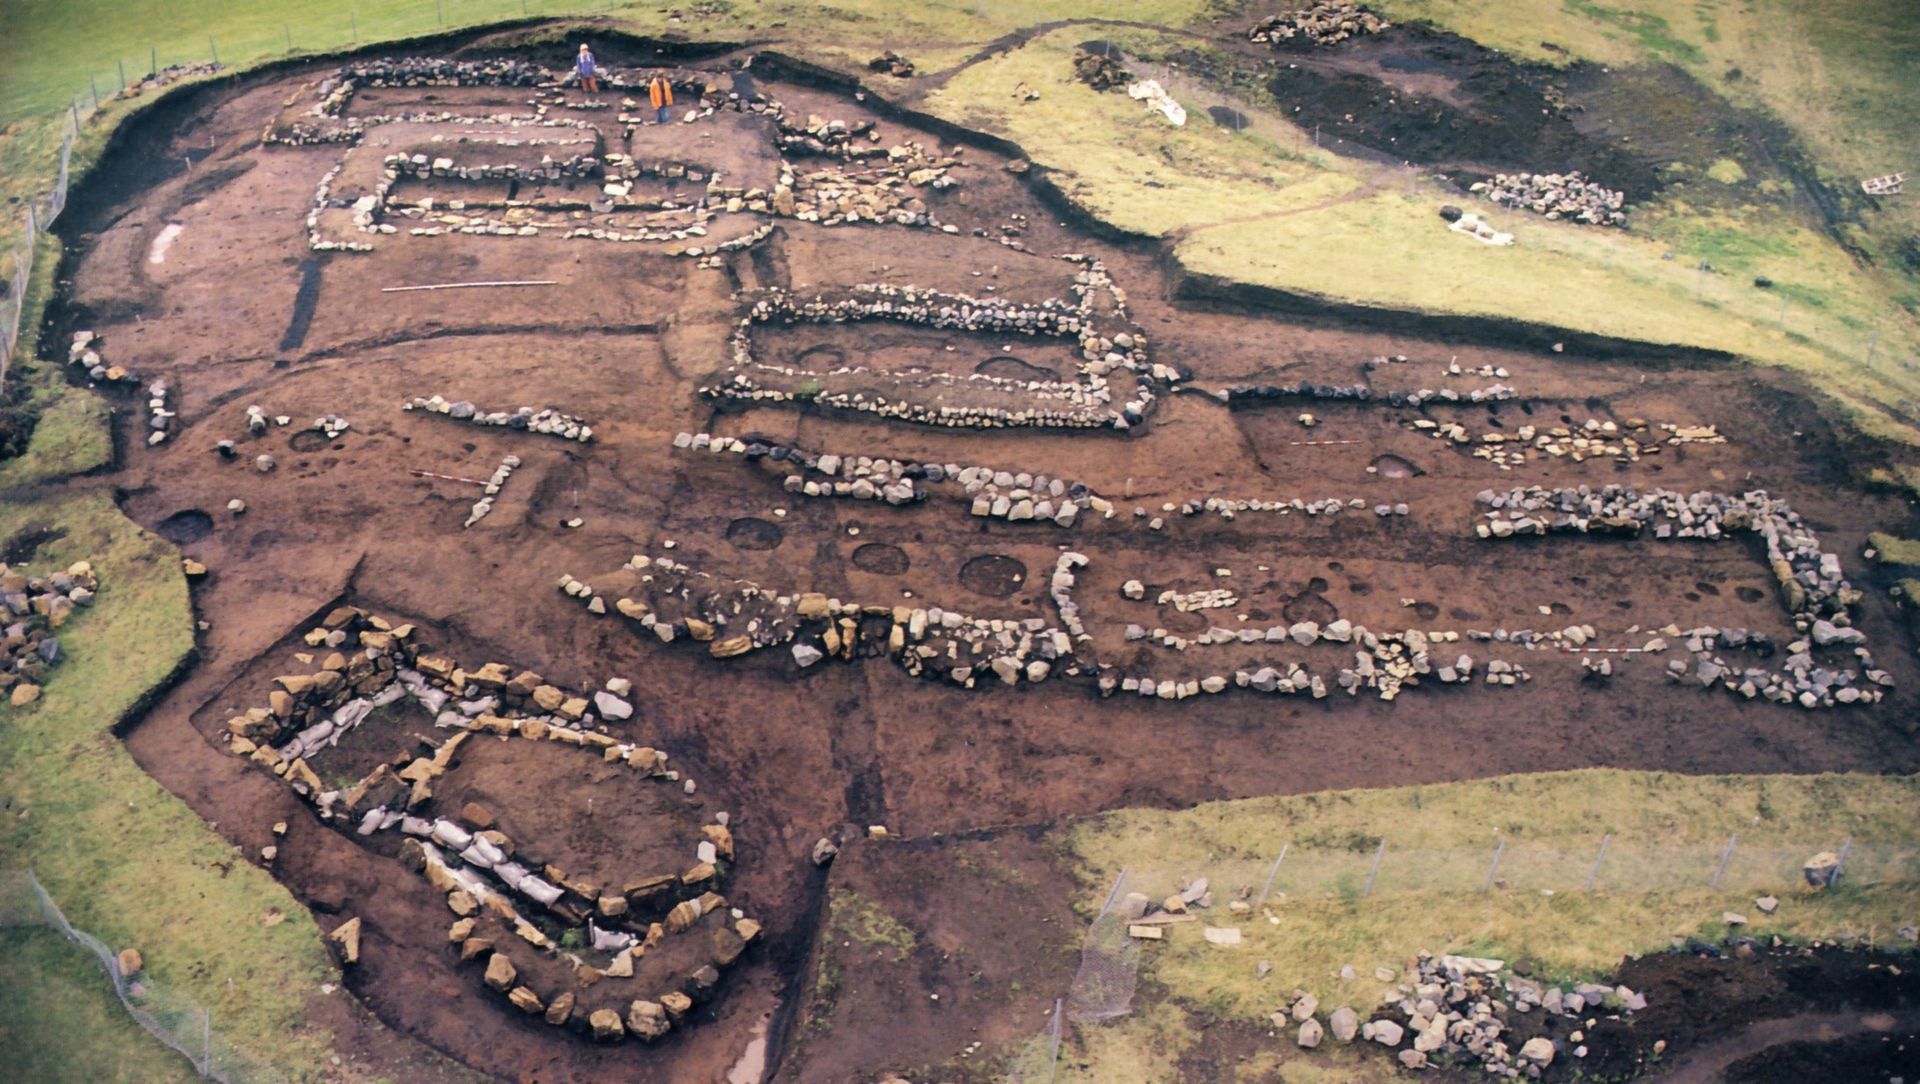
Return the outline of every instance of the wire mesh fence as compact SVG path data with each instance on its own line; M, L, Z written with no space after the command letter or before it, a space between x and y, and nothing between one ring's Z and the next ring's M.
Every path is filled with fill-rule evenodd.
M37 240L66 207L72 150L78 129L76 119L64 131L60 147L55 183L45 195L27 200L24 212L24 232L4 266L11 271L4 296L0 296L0 385L4 385L25 314L26 299L31 277Z
M1844 883L1863 886L1920 883L1920 852L1906 846L1859 840L1841 834L1831 840L1809 839L1803 843L1743 842L1737 834L1715 840L1652 842L1597 835L1587 847L1567 847L1562 840L1537 844L1504 834L1480 848L1399 848L1389 839L1364 836L1332 846L1283 845L1270 854L1213 855L1195 866L1158 868L1130 861L1128 882L1148 893L1203 874L1219 892L1249 887L1262 898L1351 899L1401 892L1463 893L1504 891L1639 894L1695 888L1761 892L1786 890L1806 880L1808 862L1821 854L1836 864Z
M0 926L47 926L92 955L104 970L115 994L133 1020L157 1040L182 1055L203 1078L230 1084L258 1084L281 1079L232 1046L217 1032L211 1009L150 982L141 974L129 975L123 972L119 954L91 934L74 926L30 870L14 873L0 872Z
M1502 833L1483 848L1396 848L1390 839L1361 835L1339 840L1290 841L1261 853L1194 855L1191 861L1132 859L1119 874L1088 928L1077 970L1064 999L1068 1023L1085 1026L1129 1014L1141 962L1140 945L1131 929L1143 906L1152 909L1210 894L1250 913L1271 902L1329 900L1364 908L1367 902L1417 894L1438 902L1447 895L1583 893L1622 897L1693 891L1712 893L1786 893L1801 885L1876 887L1920 885L1920 851L1903 844L1856 839L1847 835L1785 844L1776 837L1743 843L1737 834L1716 840L1654 841L1598 835L1588 847L1569 847L1564 838L1538 843Z

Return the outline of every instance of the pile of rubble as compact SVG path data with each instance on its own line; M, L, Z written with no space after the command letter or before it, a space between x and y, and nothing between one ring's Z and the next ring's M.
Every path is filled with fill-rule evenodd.
M1296 11L1266 17L1255 23L1249 32L1249 41L1277 46L1297 39L1317 45L1332 45L1352 37L1377 33L1390 28L1392 24L1359 4L1337 0L1317 0L1309 6Z
M1303 380L1288 384L1238 384L1223 388L1214 395L1233 409L1254 406L1279 399L1298 398L1365 402L1376 398L1376 393L1366 384L1335 385L1319 384ZM1517 389L1503 384L1494 384L1484 388L1463 390L1448 388L1434 389L1422 388L1411 392L1391 391L1377 396L1393 406L1416 408L1431 403L1451 404L1500 402L1518 398Z
M1470 190L1482 194L1497 204L1519 207L1555 220L1563 219L1595 225L1623 227L1626 222L1622 193L1585 180L1577 170L1564 174L1496 174L1491 180L1472 184Z
M583 419L548 408L538 410L524 405L513 411L484 411L469 401L449 401L437 394L429 397L416 397L401 406L403 410L435 414L481 426L506 428L585 443L593 440L593 430Z
M798 447L762 439L746 440L709 434L681 432L672 440L675 448L688 451L739 455L750 461L786 464L793 472L783 478L784 491L812 498L867 500L898 506L921 502L938 493L955 500L968 500L971 514L1014 522L1051 522L1060 527L1073 527L1083 510L1111 519L1115 512L1113 504L1081 483L1048 477L1043 473L1015 472L983 466L915 462L852 454L814 453Z
M911 675L946 681L969 689L994 678L1007 685L1041 682L1073 660L1070 634L1039 619L977 618L938 607L867 606L812 592L782 594L745 580L729 580L696 571L663 556L636 555L619 570L595 578L599 586L567 576L560 581L560 590L582 601L591 614L619 613L639 631L668 644L684 639L706 644L711 656L731 659L765 647L787 646L796 666L804 670L832 656L846 660L888 654Z
M897 78L911 78L915 73L915 66L910 60L891 50L887 50L881 54L870 59L867 66L870 71L885 73Z
M1134 74L1110 55L1082 50L1076 54L1073 64L1075 77L1096 91L1124 88L1133 82Z
M40 699L48 671L66 657L57 633L79 608L91 605L98 589L98 578L89 561L78 561L62 571L45 576L32 575L23 568L0 563L0 693L5 693L13 707L23 707Z
M589 700L546 683L539 674L493 663L471 670L421 648L414 626L392 624L357 607L341 606L304 635L307 647L328 653L314 671L277 676L268 704L228 720L229 749L271 770L314 807L321 820L376 843L397 828L401 856L442 893L455 917L447 938L463 961L483 961L485 984L523 1012L608 1042L631 1034L650 1043L685 1023L696 1004L711 997L722 975L761 929L716 890L734 855L734 840L724 812L703 827L684 870L645 872L604 889L535 856L538 841L514 840L496 826L492 812L469 801L455 815L434 812L436 783L457 766L463 744L483 736L574 746L603 763L628 766L637 777L695 790L659 750L610 736L602 721L631 718L631 683L615 678ZM409 699L449 734L417 755L396 754L350 785L328 789L308 761L342 742L378 709ZM525 971L529 952L559 963L573 986L537 991ZM691 953L662 950L684 974L635 966L670 937L695 937L705 944ZM664 977L671 985L618 992L627 1007L574 1012L583 1000L606 1006L617 979L658 984ZM358 938L335 933L351 964L358 956Z
M104 340L94 332L83 330L74 332L69 351L69 364L82 368L91 381L107 383L118 383L137 379L122 366L106 364L97 349Z
M1504 471L1529 461L1537 453L1576 462L1607 457L1624 466L1661 453L1662 447L1695 444L1725 444L1725 439L1713 425L1684 426L1670 423L1656 425L1637 417L1619 421L1590 418L1578 425L1535 426L1527 423L1510 432L1503 430L1484 430L1477 437L1462 424L1422 418L1407 423L1408 428L1456 446L1471 447L1473 457L1485 459Z
M1185 375L1175 368L1147 361L1145 337L1132 330L1101 334L1091 313L1095 290L1112 285L1103 267L1095 261L1076 275L1076 304L1053 299L1033 304L883 284L856 286L843 298L819 296L804 302L780 288L762 291L732 337L732 369L716 383L699 388L700 395L766 402L808 402L940 426L980 428L1033 427L1130 429L1142 423L1157 396L1154 384L1172 385ZM1016 410L989 404L964 404L940 396L938 405L893 400L872 391L873 375L861 365L820 372L756 362L753 355L752 328L761 323L843 323L863 320L887 320L949 330L1018 334L1077 340L1083 360L1078 367L1079 381L1025 381L975 374L957 378L943 374L896 380L904 396L918 386L972 389L1028 401L1031 405ZM1111 374L1122 371L1135 377L1131 395L1115 410Z
M1397 1059L1408 1069L1424 1069L1436 1056L1451 1065L1477 1064L1483 1073L1504 1079L1539 1079L1560 1053L1586 1058L1585 1031L1596 1026L1601 1016L1616 1020L1646 1007L1644 996L1624 986L1577 985L1570 991L1509 974L1502 960L1446 955L1436 957L1424 952L1417 958L1409 982L1398 985L1399 997L1385 1005L1386 1013L1356 1027L1353 1015L1332 1021L1336 1036L1343 1043L1357 1038L1398 1050ZM1537 1009L1549 1020L1572 1022L1562 1042L1540 1032L1553 1030L1530 1021L1516 1030L1537 1033L1512 1049L1517 1016L1527 1016ZM1311 1029L1313 1006L1308 1007L1297 1038L1301 1046L1318 1046L1321 1030ZM1292 1014L1301 1019L1299 1000Z

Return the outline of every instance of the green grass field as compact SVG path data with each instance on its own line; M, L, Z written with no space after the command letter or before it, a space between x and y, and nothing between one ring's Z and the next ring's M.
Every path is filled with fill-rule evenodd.
M155 1041L123 1010L96 958L47 927L25 926L0 929L0 986L11 993L0 1001L0 1049L6 1050L8 1079L52 1084L94 1084L111 1081L174 1084L203 1079L184 1058ZM65 1035L88 1035L89 1043L48 1043L45 1032L54 1027Z
M1595 769L1396 789L1346 791L1213 803L1182 811L1124 810L1068 825L1057 836L1082 884L1082 907L1090 917L1124 868L1128 887L1158 900L1174 891L1177 879L1207 876L1217 901L1198 923L1169 927L1166 941L1142 946L1141 996L1128 1022L1091 1032L1087 1069L1062 1079L1153 1080L1205 1031L1200 1027L1165 1028L1167 1015L1259 1025L1295 986L1317 994L1325 1011L1346 1003L1365 1013L1392 988L1373 975L1378 966L1400 970L1420 950L1531 960L1535 973L1561 981L1603 977L1629 954L1664 951L1679 937L1724 937L1723 911L1745 915L1748 934L1797 940L1848 938L1911 950L1893 931L1920 922L1920 829L1910 812L1920 804L1920 779L1855 775L1702 777ZM1814 895L1796 882L1799 863L1816 851L1837 848L1851 834L1850 866L1862 883ZM1242 918L1226 910L1243 885L1258 892L1283 845L1289 848L1267 905ZM1241 927L1244 943L1229 950L1204 941L1201 924ZM1594 892L1583 890L1603 833L1613 837ZM1372 895L1361 894L1380 840L1389 845ZM1718 891L1709 884L1731 835L1739 837ZM1499 838L1507 839L1494 888L1482 891ZM1782 901L1773 917L1758 912L1753 899L1770 891ZM1254 965L1264 959L1273 970L1262 978Z
M73 923L115 948L134 945L145 955L147 982L211 1010L226 1036L275 1036L253 1053L279 1075L298 1078L325 1048L325 1037L305 1027L306 1003L330 973L317 929L303 908L264 871L253 865L140 768L109 729L145 691L164 679L192 649L191 617L177 550L127 521L104 490L0 505L0 540L14 538L28 527L55 526L66 534L41 546L29 568L51 568L88 558L103 579L97 602L62 631L68 658L55 670L41 701L25 709L0 708L0 786L7 808L0 820L0 869L31 868ZM30 1037L56 1051L68 1048L77 1032L49 1028ZM271 910L287 917L271 926L261 920Z

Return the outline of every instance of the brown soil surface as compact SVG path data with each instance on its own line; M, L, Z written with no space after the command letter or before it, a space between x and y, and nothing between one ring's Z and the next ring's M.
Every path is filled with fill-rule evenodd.
M61 221L72 249L48 344L91 327L112 362L171 387L173 438L149 449L144 397L115 392L118 463L105 477L136 522L166 532L213 571L195 590L201 663L128 736L139 762L251 854L291 821L275 872L329 924L357 914L367 926L363 959L347 982L386 1025L502 1079L717 1080L778 1010L792 1011L823 888L808 858L815 839L878 823L909 839L1108 809L1599 765L1695 772L1913 770L1920 665L1885 593L1870 591L1856 618L1898 687L1873 709L1802 712L1668 683L1649 660L1604 685L1581 681L1575 656L1530 654L1531 685L1414 690L1397 701L1218 696L1203 705L1111 698L1073 680L969 693L909 678L885 658L797 671L782 650L719 661L585 612L554 583L664 551L700 570L880 605L944 605L984 617L1054 617L1045 582L1063 545L1089 555L1082 594L1102 662L1141 648L1116 636L1134 609L1115 588L1131 576L1195 591L1230 567L1247 610L1403 626L1588 621L1610 636L1667 623L1738 622L1783 634L1764 564L1746 547L1559 540L1482 544L1471 538L1474 493L1496 485L1609 483L1785 494L1857 580L1866 532L1908 524L1909 511L1847 487L1848 447L1798 388L1775 375L1679 357L1634 365L1602 353L1534 353L1506 341L1431 338L1172 303L1155 255L1078 233L989 147L966 147L952 188L926 198L958 235L867 224L831 228L782 218L768 240L708 270L653 245L532 237L384 235L373 253L311 253L304 217L342 146L261 147L258 133L325 70L317 64L186 96L119 143ZM418 625L448 655L534 668L569 690L630 677L636 714L613 733L664 749L700 783L699 809L731 811L741 857L725 891L768 928L697 1022L654 1047L593 1047L502 1007L446 946L444 899L401 864L320 825L281 782L214 743L229 714L258 704L290 638L340 598ZM728 366L738 287L844 288L874 280L974 293L995 269L1014 296L1061 296L1074 269L987 239L1018 213L1033 253L1093 253L1126 291L1153 355L1209 390L1245 380L1351 383L1375 354L1412 358L1369 374L1377 391L1485 383L1443 375L1448 360L1505 367L1524 398L1490 408L1315 402L1231 412L1206 395L1171 395L1132 433L933 429L807 407L716 408L694 390ZM733 457L674 451L676 432L769 435L811 448L1040 470L1113 496L1122 515L1076 528L972 518L963 503L809 501ZM1506 473L1406 427L1427 415L1477 427L1635 416L1720 426L1730 443L1679 448L1630 468L1546 459ZM885 1008L846 1001L820 1076L953 1055L952 1018L911 995ZM1022 1021L1035 1023L1056 963L980 902L935 943L993 955L995 974L1023 975ZM1213 496L1408 502L1410 517L1180 517L1153 532L1131 510ZM438 393L493 409L553 407L590 420L591 445L399 411L409 397ZM953 147L843 94L761 78L792 114L875 122L886 139ZM975 878L931 858L916 874L872 886L890 909L982 891ZM573 798L548 775L486 777L489 797L568 822ZM524 460L484 521L462 530L476 487L408 474L409 468L484 480L509 453ZM442 87L383 91L378 108L488 109L498 92ZM554 278L558 286L383 294L384 285ZM917 981L959 996L971 980L950 960L924 957ZM326 413L354 423L331 443L299 434ZM294 423L250 436L243 413L251 403ZM750 137L734 122L685 126L687 140ZM620 839L579 840L588 856L619 865ZM1211 660L1159 650L1153 666L1198 671ZM184 225L160 264L148 254L167 223ZM1055 364L1031 339L1010 353L1031 365ZM1366 472L1385 453L1418 469ZM1243 664L1236 648L1218 647L1219 669ZM211 449L229 438L241 454L229 463Z

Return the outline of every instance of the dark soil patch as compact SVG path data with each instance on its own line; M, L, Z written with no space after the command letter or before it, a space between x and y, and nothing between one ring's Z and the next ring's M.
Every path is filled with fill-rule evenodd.
M861 545L852 554L852 563L861 570L877 574L895 576L905 574L911 567L911 561L905 551L889 543L873 542Z
M1913 1080L1920 1071L1920 1029L1910 1025L1882 1031L1877 1029L1829 1041L1803 1041L1774 1046L1738 1061L1724 1071L1725 1084L1797 1084L1817 1080L1850 1081L1889 1081L1898 1078Z
M40 547L65 537L67 533L65 529L45 524L37 523L29 525L6 542L4 550L0 550L0 561L10 565L24 564L32 560Z
M731 521L725 533L726 540L737 548L745 550L762 551L776 549L784 539L784 531L779 525L767 520L754 517L744 517Z
M847 360L846 351L840 347L828 344L820 344L806 348L794 356L792 364L795 368L816 371L844 366Z
M1247 115L1235 109L1229 107L1216 105L1207 108L1208 115L1219 125L1234 131L1241 131L1250 126L1251 120Z
M996 355L981 362L974 368L977 373L1000 378L1033 382L1059 380L1059 374L1053 369L1033 364L1013 355Z
M211 515L199 509L189 509L176 512L161 521L155 528L156 532L169 541L177 545L184 545L203 539L213 531L213 520Z
M1723 959L1687 953L1669 953L1626 962L1615 980L1647 995L1649 1008L1627 1020L1601 1020L1588 1034L1590 1053L1580 1067L1595 1079L1618 1079L1649 1068L1653 1042L1666 1040L1658 1074L1661 1079L1686 1078L1691 1051L1705 1057L1716 1044L1733 1041L1754 1023L1816 1013L1905 1011L1920 1007L1920 975L1907 956L1831 948L1752 949L1746 956L1737 947ZM1782 1080L1811 1077L1759 1076L1741 1079ZM1830 1079L1875 1079L1841 1073Z
M1300 593L1289 599L1282 609L1282 616L1290 624L1311 621L1323 625L1339 619L1339 610L1318 591L1310 590Z
M1161 608L1159 612L1159 623L1161 627L1178 634L1189 634L1198 633L1207 629L1210 623L1205 615L1199 612L1181 611L1170 604Z
M1638 200L1659 187L1658 162L1611 136L1582 132L1564 95L1565 72L1522 64L1468 40L1420 27L1405 27L1398 33L1354 40L1327 57L1295 56L1275 70L1268 87L1283 111L1304 127L1320 129L1320 144L1338 150L1363 149L1395 160L1437 165L1460 164L1481 172L1492 170L1561 171L1575 169Z
M976 594L992 598L1009 598L1021 589L1027 577L1027 568L1020 560L1000 553L975 556L963 565L958 575L958 581L966 589Z
M301 277L290 319L279 345L281 352L298 349L304 342L311 324L319 293L323 263L316 257L310 257L300 263Z
M319 452L329 446L329 440L323 432L315 430L301 430L291 435L289 439L289 446L293 451L305 453Z

